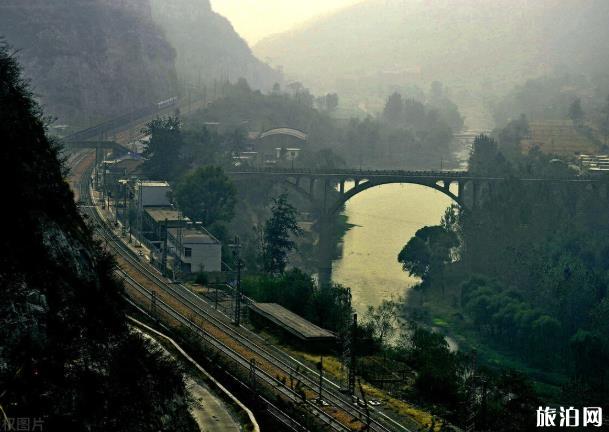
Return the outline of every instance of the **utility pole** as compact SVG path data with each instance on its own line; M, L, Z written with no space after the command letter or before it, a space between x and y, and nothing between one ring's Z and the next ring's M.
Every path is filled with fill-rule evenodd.
M129 244L133 243L132 242L132 228L131 213L133 198L130 188L129 188L128 192L129 194L127 218L128 223L129 227L128 226L129 236Z
M178 210L178 221L176 245L176 254L177 262L178 263L174 262L174 280L180 281L181 279L182 267L182 263L181 259L183 246L182 245L183 241L182 234L182 214L180 210Z
M143 192L142 190L143 186L142 181L138 179L138 185L137 183L139 196L138 203L137 223L138 225L138 235L140 239L140 247L141 245L141 240L143 236L142 231L142 222L143 214L142 216L143 209L143 205L142 198Z
M237 235L235 238L235 242L233 245L233 252L236 259L237 275L236 285L235 290L235 302L234 319L234 323L237 327L240 325L241 315L241 302L242 298L241 285L241 267L240 250L241 246L239 237Z
M97 192L99 185L98 186L99 169L99 160L98 162L99 154L99 143L96 143L95 150L95 167L94 171L95 177L95 189Z
M127 181L126 179L123 183L123 231L125 231L127 226L127 221L128 217L127 210Z
M370 425L371 421L370 412L367 399L360 379L358 379L358 384L363 403L364 403L364 407L366 418L366 426L363 430L367 431L370 430Z
M323 379L323 356L320 356L320 361L317 365L317 367L319 371L319 379L318 398L318 403L322 405Z
M355 395L356 375L356 352L357 330L357 314L353 314L353 319L351 331L350 350L349 374L348 377L348 390L351 395Z
M163 233L163 241L162 260L162 264L161 262L162 267L163 275L166 275L167 271L167 258L168 236L168 219L166 218L164 222Z
M150 309L151 315L154 317L156 315L157 303L157 295L155 291L151 291L151 305Z

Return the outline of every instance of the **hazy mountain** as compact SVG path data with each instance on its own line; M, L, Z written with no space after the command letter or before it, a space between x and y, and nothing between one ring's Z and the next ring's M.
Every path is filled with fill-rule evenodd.
M254 52L261 58L283 67L288 77L302 80L315 90L328 91L337 90L343 98L359 103L363 96L372 100L386 97L391 87L417 84L427 86L432 80L440 80L451 87L457 100L466 103L478 94L502 93L528 78L545 74L557 67L575 71L594 72L605 70L609 63L606 46L609 35L609 2L601 0L448 0L367 0L336 13L313 21L294 31L265 39L254 47Z
M165 39L160 29L152 20L149 0L21 0L0 0L0 33L14 49L19 50L18 58L24 67L24 75L31 80L34 91L40 98L48 114L58 116L60 120L82 125L120 114L175 95L178 89L174 63L175 51Z
M237 34L229 21L212 10L209 0L152 0L154 18L164 29L168 38L177 51L177 67L179 75L183 80L192 85L209 84L215 80L226 81L236 81L240 78L245 78L254 89L270 89L275 82L281 82L282 74L256 59L245 41Z

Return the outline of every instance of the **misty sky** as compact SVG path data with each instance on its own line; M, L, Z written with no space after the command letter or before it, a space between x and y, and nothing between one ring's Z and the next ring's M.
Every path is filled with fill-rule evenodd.
M232 23L237 31L251 46L266 36L284 31L317 15L323 14L356 2L359 0L210 0L214 10L228 18Z

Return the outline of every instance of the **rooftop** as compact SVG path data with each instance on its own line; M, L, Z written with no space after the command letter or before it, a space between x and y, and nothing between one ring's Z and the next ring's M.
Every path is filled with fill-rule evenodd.
M201 229L193 228L181 228L182 244L188 243L189 244L219 244L220 242L212 235L205 230ZM168 231L171 237L176 238L178 237L178 228L169 228Z
M314 324L300 316L292 312L280 305L275 303L252 303L249 307L255 312L281 327L285 330L299 338L305 340L332 340L336 338L335 334Z
M188 221L189 219L181 214L176 210L170 207L146 207L145 210L148 214L155 222L160 223L164 222L165 220L173 222L174 221Z
M142 187L170 187L169 183L165 181L143 181L140 183Z

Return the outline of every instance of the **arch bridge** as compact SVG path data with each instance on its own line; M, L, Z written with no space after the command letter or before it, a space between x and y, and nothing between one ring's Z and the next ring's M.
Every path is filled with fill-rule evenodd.
M268 178L274 179L278 183L285 184L312 202L320 202L324 213L329 216L340 211L349 199L362 192L373 187L388 184L414 184L424 186L438 191L446 195L462 208L474 208L477 204L481 191L489 189L492 183L504 180L503 178L473 176L468 171L408 171L335 169L329 170L289 169L253 169L249 169L231 171L227 173L235 179ZM332 190L339 193L330 194Z
M277 183L284 184L305 197L320 210L316 220L319 237L318 247L319 281L324 284L331 280L332 252L334 246L331 241L331 217L343 209L345 203L354 196L373 187L388 184L412 184L424 186L438 191L449 197L463 210L472 211L493 193L494 185L508 179L501 177L478 176L466 171L407 171L343 169L321 170L299 169L243 169L226 172L235 180L255 181L257 179L268 178ZM544 182L589 188L605 199L609 198L609 179L596 177L575 177L571 178L518 178L519 181L534 183ZM352 186L347 189L348 184Z

